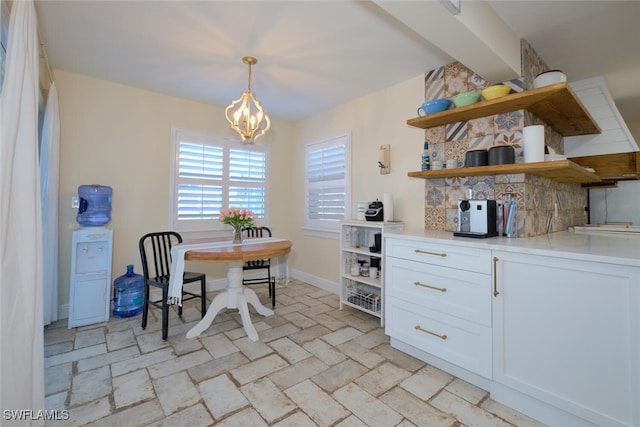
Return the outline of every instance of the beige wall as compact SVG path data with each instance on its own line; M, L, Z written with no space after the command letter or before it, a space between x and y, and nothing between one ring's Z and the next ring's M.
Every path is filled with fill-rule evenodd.
M79 227L75 219L77 211L71 208L71 199L80 184L101 184L113 187L112 220L108 226L114 230L113 279L124 273L128 264L134 264L137 272L141 272L137 243L140 236L147 232L168 228L169 177L171 134L172 126L231 136L222 108L164 95L67 72L56 70L53 75L58 89L61 122L60 187L59 301L62 306L68 303L71 243L72 230ZM267 140L270 146L270 191L273 198L269 208L271 224L279 234L288 236L288 221L281 212L287 201L287 192L282 191L290 181L291 150L293 127L291 123L274 120L272 130ZM208 280L225 276L224 266L208 266L200 264L197 269L208 272Z
M305 236L302 229L304 208L304 175L305 143L322 140L351 131L352 149L352 215L355 219L356 202L360 200L369 201L382 198L384 193L392 193L394 197L394 218L405 222L405 228L424 229L424 180L408 178L406 172L419 170L425 131L406 125L406 119L416 116L416 109L424 100L424 76L420 75L388 88L365 96L318 115L299 121L294 161L292 198L294 208L292 238L296 248L294 267L308 275L313 279L335 284L339 283L339 242L336 240ZM387 143L391 145L391 174L380 176L377 164L377 154L379 146Z
M108 226L114 230L113 279L123 273L126 265L132 263L139 272L138 237L149 231L167 228L170 142L170 131L173 126L226 135L230 133L221 108L109 82L55 69L54 76L59 94L61 125L60 201L60 305L68 304L71 231L79 227L75 220L76 210L71 208L71 199L80 184L99 184L112 186L114 190L112 220ZM423 100L424 76L420 75L394 86L360 98L327 112L301 121L295 124L274 119L272 128L265 140L270 148L270 225L279 236L290 238L295 243L289 262L292 272L320 285L337 286L339 279L338 240L305 236L302 230L304 206L304 146L306 142L316 141L347 132L352 134L353 214L355 218L356 201L381 199L384 192L393 193L395 198L395 216L410 228L424 228L423 180L407 178L406 172L419 169L424 132L406 125L407 118L414 117L416 108ZM391 143L391 175L380 175L377 165L377 152L379 145ZM225 277L224 266L197 265L198 269L208 272L208 280Z
M68 304L71 231L78 227L70 202L79 185L97 183L114 187L112 221L109 226L114 232L113 279L123 273L127 264L132 263L140 270L137 239L148 231L167 228L170 142L170 131L173 126L231 136L222 108L142 90L55 69L54 76L59 94L61 126L60 201L60 305ZM339 281L339 240L305 236L302 229L304 206L304 144L350 132L352 139L352 214L355 218L356 201L382 199L383 193L393 193L395 218L405 223L405 229L415 230L424 229L424 180L407 178L407 171L419 170L425 131L406 125L406 120L416 115L416 109L424 100L424 74L347 103L324 113L293 123L274 119L272 128L265 139L270 151L270 185L269 224L279 236L290 238L294 243L289 263L293 274L319 285L336 288ZM376 164L378 146L391 143L391 175L380 175ZM225 267L199 264L197 268L208 273L208 280L224 277ZM640 141L640 123L629 123L630 132Z

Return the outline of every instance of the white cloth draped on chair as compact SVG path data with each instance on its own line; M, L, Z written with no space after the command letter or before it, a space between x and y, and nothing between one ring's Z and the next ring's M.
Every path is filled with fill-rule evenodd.
M38 120L39 74L37 20L34 2L30 0L13 1L9 27L5 78L0 99L0 224L0 336L2 352L0 366L0 408L5 409L40 411L44 409L44 359L42 285L42 231L40 195L38 172ZM34 420L30 425L44 425L44 420Z
M288 261L288 255L272 258L271 259L271 270L272 274L275 278L276 282L279 283L288 284L290 278L289 274Z
M46 105L41 136L39 165L42 213L43 249L43 322L47 325L58 319L58 205L59 191L58 187L59 177L59 144L60 130L57 89L54 83L49 89Z

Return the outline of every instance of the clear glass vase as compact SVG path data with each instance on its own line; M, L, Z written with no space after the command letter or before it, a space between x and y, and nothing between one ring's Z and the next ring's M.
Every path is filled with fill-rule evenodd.
M234 227L233 232L233 244L241 244L243 240L242 229L241 227Z

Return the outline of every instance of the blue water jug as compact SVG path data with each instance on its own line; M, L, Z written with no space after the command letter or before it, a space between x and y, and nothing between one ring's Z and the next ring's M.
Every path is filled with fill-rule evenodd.
M134 265L127 265L127 272L114 280L113 316L122 318L134 316L142 312L144 299L143 276L133 272Z
M101 226L106 224L110 221L112 193L112 188L108 186L96 185L82 185L78 187L79 203L79 207L77 217L77 222L84 226Z

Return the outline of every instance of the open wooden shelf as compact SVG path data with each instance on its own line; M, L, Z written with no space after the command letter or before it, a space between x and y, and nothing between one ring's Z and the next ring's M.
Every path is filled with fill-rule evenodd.
M596 155L571 158L570 160L577 164L586 167L594 168L596 174L606 180L638 180L640 177L640 151L632 152L609 154Z
M601 130L575 94L565 82L508 95L504 97L488 101L484 101L464 107L456 108L434 114L407 120L408 125L424 129L518 110L528 110L556 131L563 136L571 136L601 133Z
M640 179L640 151L630 152L587 156L571 158L571 161L581 166L593 168L596 174L604 180L600 183L596 183L582 184L587 187L598 187L602 188L609 187L616 187L618 181L635 180Z
M599 182L603 180L596 174L569 160L560 160L558 161L527 163L521 163L489 166L473 167L467 167L452 169L432 170L411 172L407 173L409 177L429 179L458 177L515 174L525 173L548 178L558 182L567 183L584 183Z

